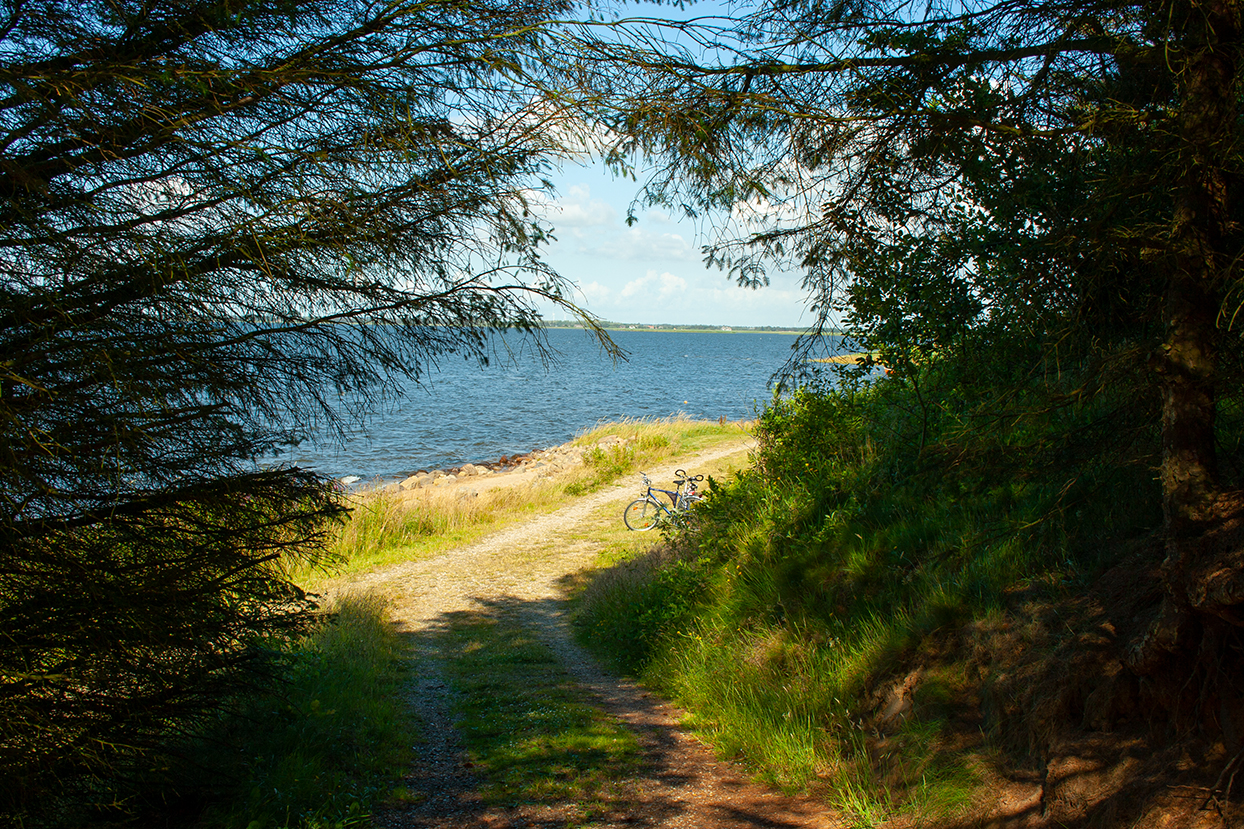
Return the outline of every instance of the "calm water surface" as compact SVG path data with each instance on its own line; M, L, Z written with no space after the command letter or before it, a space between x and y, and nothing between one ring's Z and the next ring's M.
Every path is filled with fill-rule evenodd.
M610 332L615 342L629 353L629 361L612 363L590 336L579 330L558 329L547 332L550 344L558 353L555 363L545 366L529 349L486 367L451 357L420 386L411 386L402 400L387 403L342 444L306 442L277 459L336 477L357 476L367 480L397 478L421 469L442 468L474 461L486 461L563 443L598 423L626 418L657 418L683 413L692 418L748 418L772 396L767 384L790 356L794 335L720 332L688 333L629 331Z

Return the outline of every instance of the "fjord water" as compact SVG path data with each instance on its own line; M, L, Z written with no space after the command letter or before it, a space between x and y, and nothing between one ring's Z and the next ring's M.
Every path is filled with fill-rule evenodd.
M613 362L586 331L554 328L546 333L556 361L546 364L529 347L515 341L515 354L490 361L488 366L450 356L419 385L411 384L402 399L384 403L348 435L346 442L308 441L275 459L335 477L358 476L365 480L392 479L420 470L488 461L562 443L603 421L665 417L682 413L694 419L749 418L771 397L769 382L790 357L795 337L784 333L613 331L609 335L629 354L626 361Z

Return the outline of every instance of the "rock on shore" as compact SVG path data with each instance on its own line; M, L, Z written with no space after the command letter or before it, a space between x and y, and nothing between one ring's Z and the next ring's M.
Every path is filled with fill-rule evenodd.
M534 473L537 478L550 476L584 464L584 454L595 449L607 450L616 445L626 445L635 439L614 435L607 435L589 446L577 446L570 443L511 456L503 456L496 461L481 463L466 463L461 466L444 469L421 470L400 481L383 485L380 489L391 491L406 491L424 488L449 486L466 479L479 479L516 473Z

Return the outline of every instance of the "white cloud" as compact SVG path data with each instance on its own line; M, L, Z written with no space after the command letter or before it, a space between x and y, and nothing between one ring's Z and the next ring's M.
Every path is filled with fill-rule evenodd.
M596 161L612 146L616 145L619 139L618 134L598 123L589 122L570 114L564 109L541 102L529 109L528 123L542 125L548 135L554 142L560 156L568 160L575 160L580 163L590 163Z
M590 188L586 185L576 185L569 188L563 196L553 197L547 192L531 190L525 193L531 210L538 216L553 226L555 235L560 230L620 224L617 210L607 202L592 198Z
M615 259L636 260L656 259L660 260L699 261L699 250L679 233L654 233L637 226L633 226L620 233L584 241L578 247L578 253Z
M687 281L671 273L665 272L658 275L656 271L650 269L644 277L628 282L619 293L621 297L626 298L638 295L643 296L655 296L661 299L667 299L676 294L681 294L687 291Z
M811 218L806 205L791 201L776 202L758 197L747 201L735 203L731 209L731 220L745 227L757 225L767 226L776 225L790 226L799 222L806 222Z
M595 281L577 286L583 296L586 305L590 306L595 303L604 303L609 302L614 292L608 287Z
M614 207L605 202L591 197L590 188L585 185L577 185L570 188L565 197L557 199L556 203L560 208L560 212L550 218L556 227L598 227L613 224L618 221L618 214Z

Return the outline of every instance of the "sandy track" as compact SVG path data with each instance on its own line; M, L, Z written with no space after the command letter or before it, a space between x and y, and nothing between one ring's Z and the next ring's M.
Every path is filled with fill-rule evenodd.
M416 767L410 770L406 784L420 798L418 804L377 815L377 824L395 829L464 829L507 826L565 826L571 808L487 807L481 803L450 718L450 690L439 674L440 655L433 648L435 633L452 613L502 605L511 608L551 646L577 681L595 695L601 707L636 732L644 752L643 770L629 785L635 803L631 813L600 826L663 827L833 827L841 825L822 805L806 799L785 797L748 782L737 767L716 760L709 751L678 726L681 713L642 688L604 673L570 640L561 585L568 576L594 563L598 545L576 537L579 525L604 505L617 504L619 521L623 505L637 495L636 487L624 484L574 501L563 509L499 531L479 541L426 560L397 564L331 587L329 595L357 591L375 592L390 598L398 623L415 638L424 669L409 698L423 720L428 738ZM749 451L751 443L739 441L652 470L654 479L668 479L676 468L695 469L719 459Z

